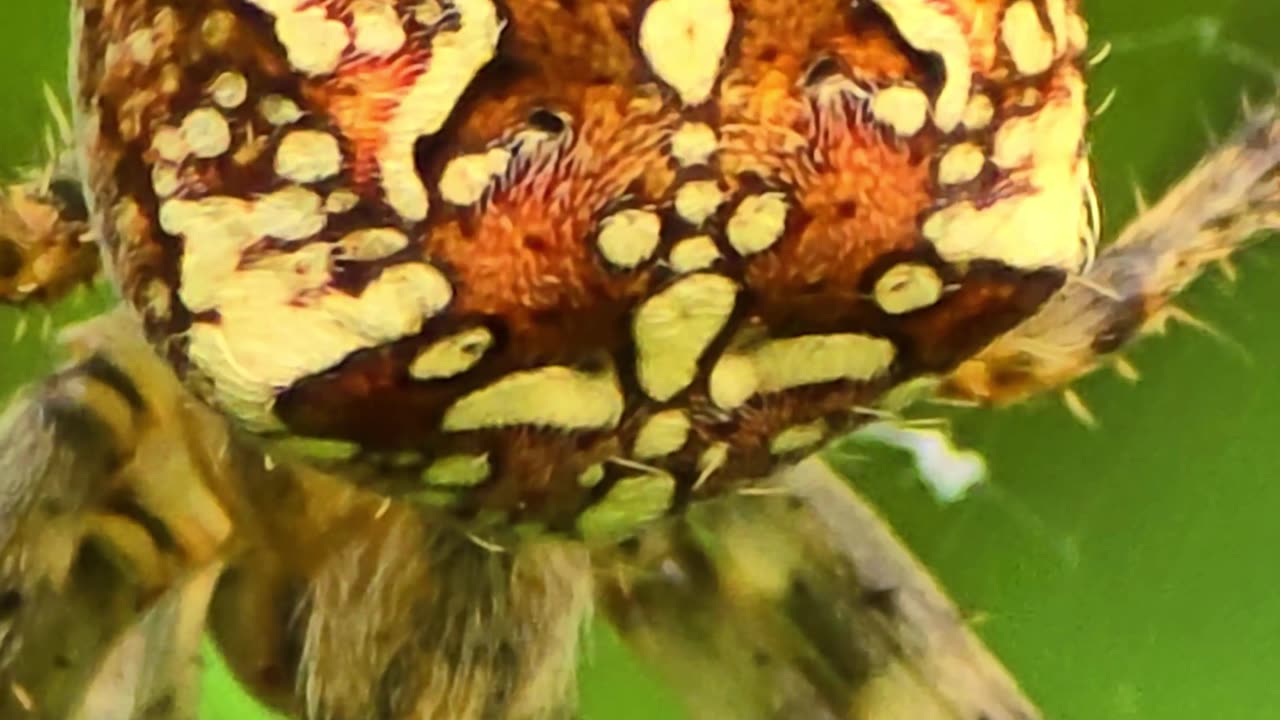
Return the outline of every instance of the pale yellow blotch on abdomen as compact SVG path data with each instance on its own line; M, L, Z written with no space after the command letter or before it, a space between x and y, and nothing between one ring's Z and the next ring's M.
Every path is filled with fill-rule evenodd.
M847 381L860 382L875 379L888 371L896 355L896 348L890 340L857 334L833 334L804 336L766 341L748 354L757 379L757 392L764 394L835 381Z
M813 422L789 427L777 434L770 442L770 453L779 456L801 451L811 451L823 441L829 431L827 423L821 419Z
M691 428L691 422L682 410L674 409L660 412L649 418L641 428L633 444L632 455L635 459L644 460L667 456L677 451L686 444Z
M505 173L512 159L511 152L501 148L495 148L487 152L460 156L450 161L443 171L439 184L440 195L446 202L461 206L470 206L479 202L495 179Z
M444 430L451 432L519 426L545 427L566 430L602 430L617 427L624 409L624 399L613 368L591 373L563 366L553 366L513 373L460 399L446 412L442 425Z
M342 157L337 139L329 133L312 130L298 130L287 133L280 143L275 157L274 168L277 175L288 180L299 183L314 183L337 175L341 169Z
M1055 53L1055 40L1042 25L1037 8L1030 0L1019 0L1007 8L1001 27L1001 37L1018 72L1027 76L1040 74L1048 70L1052 65Z
M228 71L220 74L212 83L209 90L211 97L216 104L225 109L233 109L239 107L247 100L248 88L247 80L244 75L238 72Z
M941 298L943 287L942 279L931 266L915 263L902 263L891 268L877 281L873 293L875 301L887 314L900 315L933 305Z
M681 279L647 300L636 312L632 330L637 352L637 372L640 385L649 396L658 401L666 401L687 387L696 377L699 361L709 345L723 329L734 308L738 287L732 279L712 274L696 274Z
M670 254L669 261L672 269L679 273L689 273L707 269L720 259L721 255L713 239L708 236L702 235L680 241L673 248Z
M1093 233L1084 231L1089 227L1086 199L1093 189L1087 161L1082 155L1083 134L1088 115L1085 104L1083 80L1076 71L1064 71L1061 81L1062 90L1048 97L1042 107L1030 114L1009 119L996 130L990 161L1008 172L1008 184L1013 190L990 199L966 200L942 208L926 220L921 231L945 261L956 263L993 259L1019 269L1058 268L1073 272L1078 270L1092 253Z
M359 452L360 448L358 444L348 441L323 438L299 437L289 437L270 443L270 450L274 453L306 460L325 462L338 462L351 459Z
M653 473L622 478L611 488L606 496L582 512L576 523L579 533L588 540L606 540L625 536L645 524L661 517L668 512L674 499L676 482L669 474Z
M927 120L929 107L929 100L919 88L909 85L899 85L886 88L875 93L870 102L871 110L876 119L892 128L898 136L911 137L922 130Z
M631 269L648 260L654 253L660 241L661 219L655 212L644 210L633 209L621 211L604 219L601 223L597 243L601 253L610 264L625 269Z
M444 457L436 460L423 471L422 479L425 484L435 487L471 487L481 484L489 478L492 472L488 454L471 455L459 454Z
M731 410L738 408L756 394L759 386L759 378L751 359L746 355L735 353L726 353L717 362L713 368L709 378L709 393L713 402L722 409Z
M360 202L359 196L349 190L343 189L339 189L329 194L324 201L324 209L326 213L333 214L340 214L348 212L356 207Z
M945 83L935 102L934 122L943 132L949 132L960 123L972 88L972 52L963 29L957 19L943 12L930 0L874 0L889 16L906 42L922 52L935 53L942 61L945 71Z
M394 115L384 128L386 139L377 154L383 192L389 205L403 218L413 221L425 220L429 209L428 195L417 172L413 148L421 137L435 135L451 115L458 100L477 74L495 55L502 28L493 0L455 0L454 5L457 23L433 38L431 44L431 61L425 73L419 77L399 104Z
M751 255L767 250L780 240L785 230L788 213L788 205L784 195L775 192L749 196L743 199L728 222L726 232L730 244L743 256Z
M970 130L981 130L989 126L994 117L995 111L993 103L987 95L981 94L975 94L970 100L966 107L963 119L964 126Z
M452 377L467 371L476 365L493 345L494 339L491 332L487 328L479 327L461 332L434 343L419 354L410 367L409 374L417 380L431 380Z
M384 259L399 252L408 246L410 239L401 231L394 228L367 228L348 233L337 242L336 254L344 260L359 262L366 262ZM334 212L329 207L329 203L327 199L325 205L326 212Z
M359 52L374 56L389 56L401 50L407 40L405 32L394 7L388 3L375 0L358 0L353 5L351 11L355 36L353 42L355 49Z
M295 0L248 0L275 17L274 32L285 51L291 66L299 72L309 76L319 76L334 72L351 41L346 27L342 22L328 17L324 7L311 7L297 11Z
M671 154L682 167L688 167L706 164L717 151L719 141L715 131L709 126L703 123L686 122L679 127L673 135L671 142Z
M423 262L387 267L356 297L330 287L332 246L315 242L288 253L268 254L245 266L243 252L267 237L299 242L315 235L326 223L319 196L299 187L288 187L252 202L228 197L166 201L160 208L160 222L165 231L182 239L181 298L192 312L218 311L218 323L195 322L188 333L190 357L195 369L213 382L214 400L253 431L275 430L280 426L272 411L275 396L299 380L335 366L353 352L416 334L426 319L443 309L451 299L452 289L440 271Z
M258 111L267 122L276 126L284 126L297 122L303 115L302 111L295 101L289 98L278 94L272 94L262 98L258 105Z
M973 143L962 143L952 147L945 152L939 162L937 174L938 182L944 185L952 185L968 183L977 178L986 162L986 158L982 148Z
M172 127L160 127L153 136L151 147L161 159L173 163L179 163L190 155L191 149L186 140L182 131Z
M718 183L713 180L690 181L676 190L675 207L679 215L694 226L701 226L710 216L714 214L725 201L725 196Z
M699 105L709 99L721 69L734 20L733 9L729 0L654 0L645 12L640 28L639 45L649 65L658 78L675 90L686 105Z
M231 133L229 125L220 112L212 108L198 108L184 117L179 131L187 146L195 156L202 158L213 158L228 152L231 142Z

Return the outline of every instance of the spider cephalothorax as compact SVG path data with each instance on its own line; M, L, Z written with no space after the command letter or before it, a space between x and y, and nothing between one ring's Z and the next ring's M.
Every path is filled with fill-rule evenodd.
M90 191L122 291L187 382L244 428L306 454L366 471L385 487L475 514L608 533L796 459L859 421L884 391L919 375L945 373L1031 312L1088 260L1094 240L1090 179L1082 141L1086 115L1079 59L1086 33L1072 1L609 0L575 3L534 0L204 0L181 2L82 3L78 76Z

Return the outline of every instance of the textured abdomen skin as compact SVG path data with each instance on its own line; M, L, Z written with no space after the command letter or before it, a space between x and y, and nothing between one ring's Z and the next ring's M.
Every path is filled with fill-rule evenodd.
M476 516L604 535L767 473L856 425L882 393L914 377L946 372L1033 311L1088 259L1093 241L1088 164L1083 158L1084 86L1077 64L1084 26L1066 0L727 1L359 0L81 0L78 103L96 219L125 297L143 315L150 336L192 388L246 430L384 487Z

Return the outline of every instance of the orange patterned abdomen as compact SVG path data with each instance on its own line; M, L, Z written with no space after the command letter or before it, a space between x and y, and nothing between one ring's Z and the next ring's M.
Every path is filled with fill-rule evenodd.
M280 446L348 469L353 476L473 515L604 536L767 473L858 424L884 391L915 377L947 371L1032 311L1087 260L1093 239L1089 172L1083 154L1082 24L1069 0L665 0L562 3L542 0L197 0L82 1L81 94L96 210L122 288L190 386L242 426Z

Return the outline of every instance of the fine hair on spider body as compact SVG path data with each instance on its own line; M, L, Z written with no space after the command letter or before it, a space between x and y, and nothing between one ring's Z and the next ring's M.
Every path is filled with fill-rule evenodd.
M1088 29L1078 0L608 0L550 3L533 0L73 0L71 118L57 119L47 167L23 175L0 194L0 302L45 303L106 277L120 306L61 335L66 364L19 392L0 416L0 719L185 720L198 716L201 640L208 632L245 690L280 714L310 720L567 720L579 716L576 674L586 627L599 616L680 695L692 716L712 720L1035 720L1041 713L877 513L819 455L827 444L872 422L907 423L900 413L918 399L997 406L1063 390L1178 314L1175 297L1202 272L1280 225L1280 117L1273 105L1252 112L1161 200L1104 246L1086 138Z

